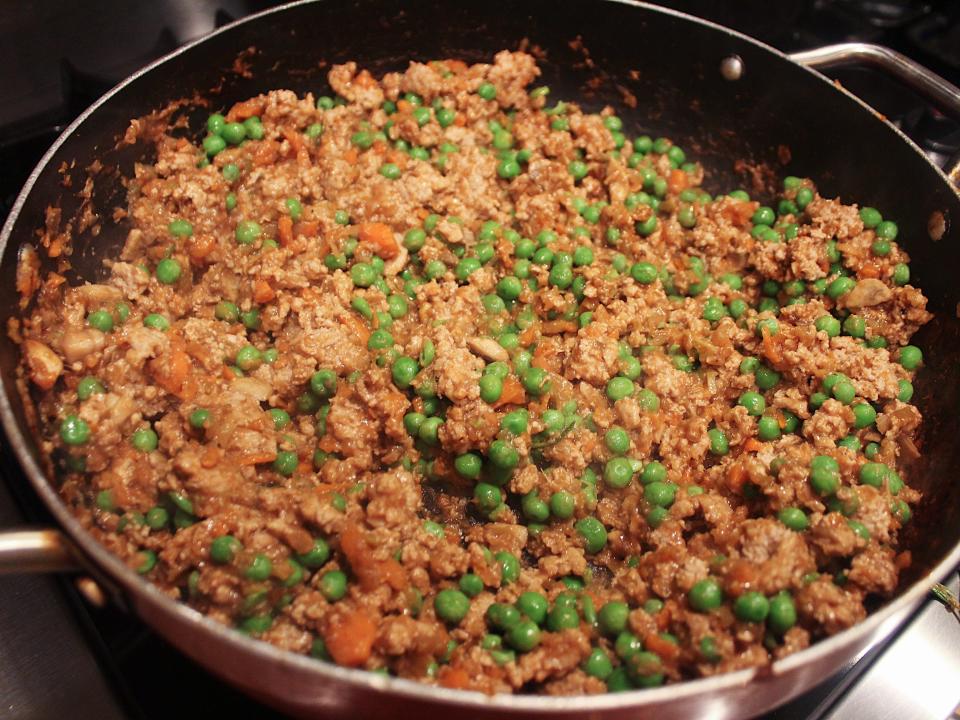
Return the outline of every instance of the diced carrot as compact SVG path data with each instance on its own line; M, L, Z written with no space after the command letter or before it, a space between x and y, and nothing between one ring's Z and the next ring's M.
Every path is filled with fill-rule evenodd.
M374 222L360 224L358 230L359 241L363 244L371 246L375 254L384 259L390 259L396 256L399 251L393 232L389 226L383 223Z
M216 466L219 462L221 455L219 448L215 446L207 446L206 449L201 457L201 466L206 469L210 469Z
M900 570L904 570L908 568L912 565L912 554L909 549L895 555L894 562L895 566Z
M330 453L336 452L339 448L339 441L333 436L327 433L318 443L318 447L325 452Z
M421 207L414 211L414 214L422 221L426 219L430 215L429 211L425 208Z
M783 359L780 349L780 336L770 334L765 327L762 332L763 333L762 346L764 355L772 364L777 365L781 363Z
M359 580L361 588L366 591L370 591L380 586L385 582L395 590L405 589L407 585L407 578L406 573L402 566L393 558L382 560L374 557L372 550L360 528L354 523L349 523L341 530L340 537L341 548L350 563L351 568Z
M880 277L880 270L874 263L866 263L858 270L858 277L862 278L871 278L875 279Z
M755 201L741 201L731 205L727 205L721 213L725 218L738 227L743 227L751 218L759 204Z
M649 633L644 636L644 647L648 650L655 653L668 662L676 660L680 653L680 649L678 645L667 640L654 633Z
M672 170L669 175L667 183L669 191L675 194L679 193L686 189L688 184L688 178L686 172L678 168Z
M763 448L763 443L756 439L751 437L746 440L743 447L745 452L757 452Z
M284 247L288 246L293 241L293 221L291 217L287 215L282 215L278 218L277 225L277 231L279 244Z
M556 335L566 333L576 333L578 328L577 323L571 320L552 320L541 323L541 332L546 335Z
M175 348L165 355L150 361L149 369L157 384L169 393L179 397L183 395L185 381L191 366L191 361L189 355L181 349Z
M535 323L532 323L519 334L520 346L526 347L534 343L536 340L539 329Z
M47 249L48 257L53 258L59 257L63 252L65 239L63 235L56 235L50 243Z
M742 489L743 485L747 478L747 473L743 466L739 463L735 463L729 467L726 476L727 486L732 492L739 493Z
M461 113L457 113L454 118L454 125L458 127L462 127L466 125L466 117Z
M331 656L337 664L348 667L359 667L365 664L370 656L376 633L376 625L363 610L356 610L339 622L331 623L324 636L325 643Z
M523 404L525 401L525 392L523 387L517 378L513 375L509 375L503 380L501 396L493 405L495 408L510 404Z
M266 102L264 98L253 98L237 103L228 111L226 118L228 122L242 121L255 116L260 116L264 110Z
M300 154L301 150L305 150L305 146L302 134L286 128L281 131L283 136L289 143L292 151L291 155L296 156Z
M373 88L377 86L377 82L369 72L368 70L364 69L353 78L353 84L361 88L368 89Z
M308 237L313 237L317 235L319 231L319 223L316 221L302 221L296 225L294 235L302 235Z
M272 165L276 160L279 153L279 144L273 140L263 140L256 148L253 154L253 161L256 166L265 166Z
M398 111L402 113L407 113L412 111L413 105L408 101L404 99L399 99L396 104Z
M389 150L386 154L386 159L391 162L397 165L400 169L404 169L406 167L408 156L405 152L398 150Z
M363 346L365 347L370 335L370 331L362 320L351 312L340 316L340 322L349 327L358 338Z
M249 466L271 462L273 462L276 458L276 451L272 452L256 452L243 454L239 456L238 463L243 466Z
M267 303L271 301L276 297L276 293L270 283L262 279L258 279L253 282L253 299L256 303L261 304Z
M471 686L470 675L462 668L458 667L444 666L441 671L439 677L440 684L444 687L455 689L467 689Z
M456 59L446 59L444 62L447 69L454 74L465 72L468 67L464 61Z
M211 235L204 233L191 236L188 246L188 253L191 261L197 264L202 264L205 259L209 256L216 246L215 239Z
M352 147L343 152L343 156L346 161L352 165L357 163L358 157L358 152L356 148Z

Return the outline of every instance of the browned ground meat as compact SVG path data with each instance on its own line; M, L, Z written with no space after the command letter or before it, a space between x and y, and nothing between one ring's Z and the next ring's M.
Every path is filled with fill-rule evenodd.
M162 138L156 163L137 167L129 198L130 237L102 283L71 287L50 275L23 330L24 373L35 385L44 446L62 473L61 495L96 537L159 587L220 621L300 654L434 683L489 692L597 693L766 664L863 619L866 601L891 594L910 555L898 552L897 535L919 495L900 480L921 416L909 403L919 352L901 348L928 318L922 293L908 285L907 256L876 212L820 197L809 180L788 178L773 210L739 193L712 198L698 187L705 171L666 139L626 138L611 107L593 115L528 88L539 73L530 55L502 52L491 64L415 63L378 81L349 62L330 71L335 100L277 90L233 107L200 148L184 139Z

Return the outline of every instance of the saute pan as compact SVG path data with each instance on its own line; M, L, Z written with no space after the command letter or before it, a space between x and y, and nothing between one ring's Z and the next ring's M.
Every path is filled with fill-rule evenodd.
M928 359L917 381L917 403L926 418L913 483L925 496L902 540L914 558L896 597L877 607L864 622L770 666L660 688L591 697L488 696L433 687L315 661L245 637L166 597L94 541L59 500L54 479L47 477L15 375L20 351L6 332L0 339L0 417L11 452L59 525L58 529L0 535L0 571L82 568L117 602L126 606L186 654L260 700L300 716L531 716L719 718L754 716L810 688L906 619L936 583L960 562L960 412L960 322L957 317L960 294L960 197L950 178L886 120L811 68L854 62L875 64L909 83L951 115L960 116L960 91L890 50L864 45L834 46L790 57L727 29L674 12L627 1L592 2L461 0L329 0L291 4L241 20L177 51L131 77L99 100L64 132L31 175L0 235L0 316L6 329L24 312L15 286L18 256L35 244L48 207L59 208L62 223L75 216L96 222L75 221L68 279L101 277L102 259L116 252L128 229L112 213L126 202L121 177L131 174L133 163L152 159L148 130L122 141L132 118L146 118L139 127L150 129L150 113L177 103L198 139L204 115L271 88L327 92L325 74L330 64L353 59L376 74L403 68L410 59L458 58L468 62L489 61L498 50L524 48L537 55L553 97L578 100L591 110L613 103L630 131L670 136L709 169L707 188L715 193L742 185L762 195L764 183L786 174L812 177L825 195L878 207L901 227L900 240L912 257L913 282L927 294L936 317L915 339ZM40 251L44 273L58 267Z

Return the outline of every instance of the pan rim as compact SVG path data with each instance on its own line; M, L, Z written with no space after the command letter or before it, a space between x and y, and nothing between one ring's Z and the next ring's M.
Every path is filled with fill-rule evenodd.
M0 394L0 423L26 477L64 531L94 565L103 570L136 600L130 604L146 603L194 630L208 633L246 653L253 660L296 669L327 680L345 683L357 689L388 692L426 702L504 711L567 713L635 708L663 702L685 700L748 685L754 680L785 675L796 667L825 657L880 631L889 632L919 605L931 585L946 576L960 561L960 542L938 564L893 600L852 627L763 668L752 668L650 689L590 696L544 696L501 694L490 696L474 691L456 690L324 663L244 635L167 596L95 540L66 508L31 452L5 392ZM146 74L216 36L249 22L302 5L319 4L324 0L297 0L238 19L182 46L138 70L107 92L68 125L35 166L20 192L0 233L0 258L29 195L54 155L88 118L120 92ZM743 33L673 9L635 0L604 0L654 13L664 14L720 32L761 49L800 68L856 102L876 120L884 123L912 148L919 157L939 174L941 180L960 200L960 193L943 172L906 135L854 94L830 81L821 73L796 62L785 53ZM0 374L0 385L9 390L7 379Z

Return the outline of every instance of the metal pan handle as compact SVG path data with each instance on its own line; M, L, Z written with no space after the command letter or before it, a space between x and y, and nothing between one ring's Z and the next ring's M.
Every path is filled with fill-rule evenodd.
M876 68L898 80L931 102L946 115L960 121L960 88L922 65L887 47L865 43L842 43L789 54L790 59L809 68L820 70L841 67L864 65ZM960 156L952 159L944 170L954 184L960 186Z
M60 531L52 529L20 529L0 532L0 575L45 572L78 571L81 566L75 555L69 542Z

